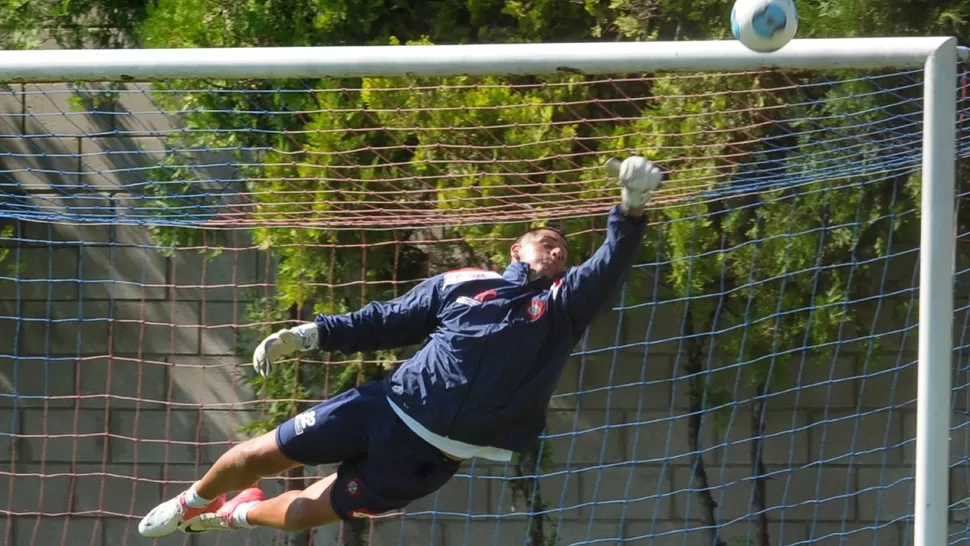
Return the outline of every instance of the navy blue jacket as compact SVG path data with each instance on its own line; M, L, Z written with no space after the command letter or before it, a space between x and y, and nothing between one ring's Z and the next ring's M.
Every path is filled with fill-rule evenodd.
M616 206L609 215L606 241L588 261L569 269L555 282L543 277L530 281L528 264L512 263L503 273L474 269L453 271L433 276L392 301L369 303L358 311L344 315L317 315L320 349L350 353L395 348L430 341L382 382L387 396L431 432L467 443L524 452L545 428L547 407L569 355L589 324L610 305L628 275L644 235L646 219L627 216Z

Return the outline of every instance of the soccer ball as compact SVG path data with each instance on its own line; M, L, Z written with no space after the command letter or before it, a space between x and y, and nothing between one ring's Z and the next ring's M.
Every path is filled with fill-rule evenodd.
M794 0L736 0L731 15L731 24L734 37L751 50L764 53L778 50L788 43L796 33L798 22L797 10Z

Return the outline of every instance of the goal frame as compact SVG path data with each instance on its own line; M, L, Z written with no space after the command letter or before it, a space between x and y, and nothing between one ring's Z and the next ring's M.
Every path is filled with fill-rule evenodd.
M316 47L0 51L0 81L8 83L38 83L80 81L118 81L141 82L183 78L213 79L359 77L537 74L572 72L595 74L642 72L713 72L770 69L924 69L924 96L919 281L918 368L915 472L914 535L916 546L945 545L948 537L950 404L954 313L956 112L957 63L970 61L970 49L959 47L954 37L893 37L885 38L796 39L774 53L756 53L733 41L579 43Z

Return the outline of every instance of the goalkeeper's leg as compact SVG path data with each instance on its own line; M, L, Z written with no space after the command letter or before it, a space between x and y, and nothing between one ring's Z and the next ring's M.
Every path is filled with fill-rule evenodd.
M356 433L346 419L358 412L367 413L366 404L362 404L356 388L331 399L292 418L274 431L235 446L222 455L203 477L186 490L156 507L141 520L138 530L143 536L153 538L166 536L183 529L186 523L203 514L214 514L225 508L232 508L248 497L254 501L258 490L253 489L262 477L275 475L302 464L336 463L357 455L366 449L366 438ZM226 494L241 490L245 492L227 503ZM281 441L282 431L286 431L287 441Z
M175 497L159 505L143 518L139 525L139 531L144 536L152 538L166 536L173 533L188 521L205 513L214 513L226 506L226 493L252 488L261 478L278 474L300 464L282 454L278 448L275 433L271 432L235 446L222 455L201 479Z
M288 492L266 500L259 489L247 489L216 511L204 513L186 522L182 529L185 533L197 533L255 527L266 527L289 531L300 531L342 520L348 521L358 518L366 518L403 508L413 501L433 493L447 483L459 468L461 462L444 456L408 430L397 429L391 432L385 443L372 453L342 464L336 473L318 481L305 490Z
M332 505L332 487L339 475L333 474L316 482L304 490L292 490L267 500L259 488L251 488L245 490L214 512L207 512L187 521L181 528L183 532L191 534L256 527L266 527L290 531L298 531L332 523L341 519L336 513Z
M164 536L179 530L190 533L258 526L289 530L300 530L336 521L370 516L401 508L411 501L430 494L446 483L459 468L461 462L448 457L417 436L400 421L388 404L379 383L350 390L287 421L274 432L234 447L221 457L206 474L187 491L157 507L142 520L138 530L146 537ZM255 485L261 477L277 474L297 465L316 465L342 462L337 473L321 480L303 491L291 491L267 500ZM225 494L242 489L233 500L226 501Z
M255 527L267 527L291 531L303 530L342 520L365 518L403 508L413 501L433 493L450 480L460 467L461 461L448 457L412 432L391 409L379 384L371 384L353 390L307 413L305 419L295 418L278 427L276 438L280 451L291 459L309 465L341 461L336 473L320 480L303 491L290 491L266 500L259 489L247 489L217 510L202 514L186 522L182 529L189 533ZM335 451L328 446L342 446Z

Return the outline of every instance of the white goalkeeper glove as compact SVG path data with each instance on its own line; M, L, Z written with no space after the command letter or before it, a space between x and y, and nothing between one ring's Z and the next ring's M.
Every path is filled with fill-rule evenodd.
M660 183L663 177L661 171L650 161L640 156L631 156L621 161L617 158L611 158L603 165L609 174L616 177L622 188L621 193L624 208L641 208L650 198L653 191Z
M264 339L256 348L253 355L253 366L257 373L263 377L269 376L273 372L275 362L301 351L307 351L316 348L318 337L318 330L315 323L307 323L293 328L280 330Z

